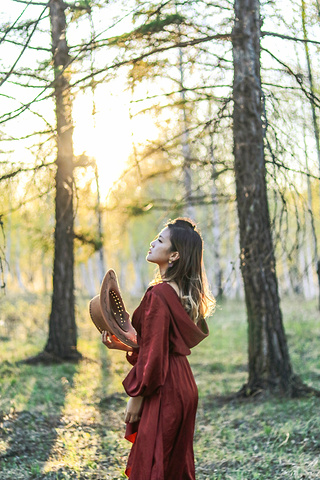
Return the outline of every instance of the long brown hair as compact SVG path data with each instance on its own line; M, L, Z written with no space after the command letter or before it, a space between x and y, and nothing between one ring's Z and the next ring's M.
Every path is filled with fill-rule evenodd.
M203 242L202 237L196 226L190 219L179 217L172 221L168 222L166 226L169 228L172 251L177 251L180 257L171 264L165 273L165 280L169 282L172 281L178 285L180 299L184 307L194 322L206 317L211 313L215 305L215 300L209 289L203 262Z

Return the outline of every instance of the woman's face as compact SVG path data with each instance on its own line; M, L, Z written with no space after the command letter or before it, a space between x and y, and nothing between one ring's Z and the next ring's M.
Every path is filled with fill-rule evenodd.
M177 257L177 252L172 252L172 246L170 238L170 232L168 227L163 229L155 240L151 242L149 251L147 255L146 260L152 263L155 263L159 265L160 271L165 271L168 267L170 261L174 261Z

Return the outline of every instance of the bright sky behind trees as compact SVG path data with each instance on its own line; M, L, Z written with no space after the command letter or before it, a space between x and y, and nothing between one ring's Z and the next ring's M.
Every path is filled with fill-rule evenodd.
M73 106L74 136L74 152L76 156L83 154L95 158L99 171L102 199L106 196L109 189L121 173L135 144L144 144L157 137L157 130L149 113L135 118L130 105L131 97L126 80L126 71L118 71L110 82L98 85L92 90L88 88L75 93ZM112 36L132 28L130 10L121 13L119 5L100 10L94 19L95 27L95 35L99 36L99 32L106 32L104 36ZM18 23L30 19L36 19L44 7L17 3L11 0L2 0L0 7L0 23L11 25L19 18ZM22 102L29 101L39 94L39 89L14 86L9 78L1 88L2 113L19 108ZM79 45L81 38L90 37L90 25L87 18L80 22L83 29L79 33L79 26L72 24L69 16L67 39L69 46ZM18 61L16 66L33 68L48 56L48 52L27 49ZM46 46L50 49L50 24L46 13L41 23L41 32L36 32L30 42L30 46ZM11 154L12 161L35 162L30 147L32 142L20 140ZM4 41L0 47L0 55L5 66L13 64L19 58L22 48ZM6 132L10 131L11 137L17 138L26 135L26 127L25 114L22 118L18 117L6 123ZM33 106L33 109L54 126L54 106L50 99ZM43 124L38 115L32 115L27 113L29 126L35 131L41 131ZM118 15L124 19L118 23L112 20L112 16ZM99 58L95 58L93 53L91 62L99 62ZM116 23L115 27L111 29L112 23Z

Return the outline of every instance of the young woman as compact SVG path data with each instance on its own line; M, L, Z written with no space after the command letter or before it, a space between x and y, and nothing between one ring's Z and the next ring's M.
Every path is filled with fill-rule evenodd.
M133 314L132 322L137 332L139 349L133 349L125 345L107 332L103 332L102 341L108 348L126 351L128 360L133 366L123 383L125 389L130 398L128 402L125 417L127 425L126 436L133 444L129 457L126 472L130 480L195 480L195 473L193 447L193 439L198 396L197 387L187 357L191 353L190 349L196 345L209 334L205 318L214 308L214 299L208 290L203 263L203 242L199 232L189 219L178 218L168 224L151 244L146 260L158 265L159 273L153 283L147 290L139 306Z

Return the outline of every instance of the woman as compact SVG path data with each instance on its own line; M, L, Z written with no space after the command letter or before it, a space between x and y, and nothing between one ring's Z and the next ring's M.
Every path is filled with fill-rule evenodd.
M205 318L214 308L214 300L207 287L203 262L203 244L202 239L194 224L188 219L179 218L167 224L156 239L152 242L146 258L148 262L157 264L159 268L158 275L145 294L139 306L133 314L132 322L137 332L139 349L133 349L125 345L107 332L103 332L102 341L109 348L127 351L127 358L133 367L123 382L124 387L130 398L126 407L125 422L127 423L126 436L133 444L129 457L126 472L130 480L195 480L195 473L193 447L193 438L198 397L197 388L187 358L191 349L209 334Z

